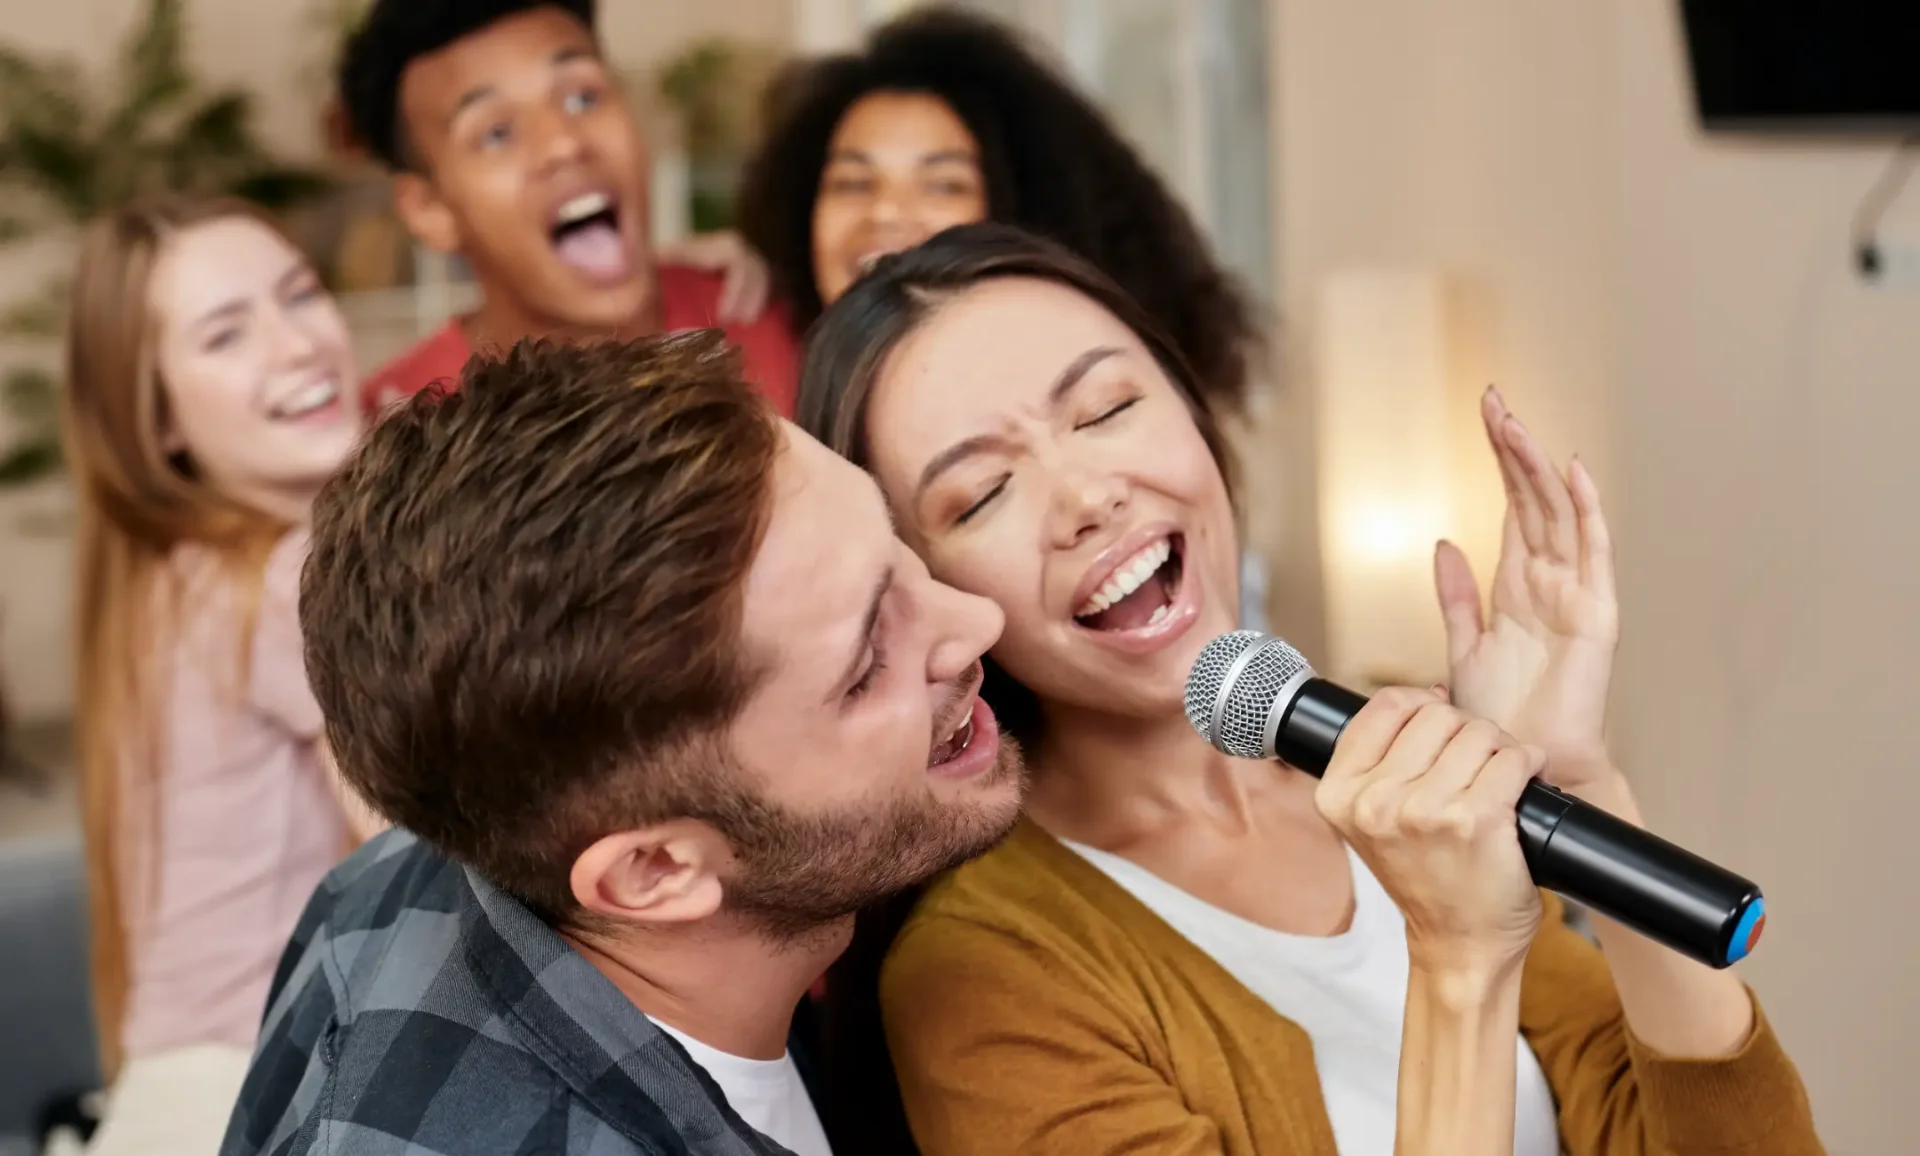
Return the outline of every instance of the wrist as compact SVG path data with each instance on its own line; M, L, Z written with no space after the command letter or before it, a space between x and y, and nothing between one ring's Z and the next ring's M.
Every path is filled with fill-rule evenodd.
M1569 792L1588 804L1601 809L1614 816L1637 826L1644 825L1641 811L1630 784L1623 773L1609 762L1599 772L1575 786L1568 788Z
M1517 993L1526 953L1524 946L1518 951L1497 951L1488 949L1421 944L1409 936L1409 987L1422 993L1431 1007L1462 1017L1501 1004L1506 996Z
M1500 968L1430 971L1417 968L1410 971L1400 1060L1395 1156L1441 1156L1512 1151L1520 995L1517 969L1508 977Z

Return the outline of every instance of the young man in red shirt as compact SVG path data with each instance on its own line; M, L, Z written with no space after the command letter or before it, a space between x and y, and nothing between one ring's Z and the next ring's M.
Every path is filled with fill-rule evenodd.
M356 137L393 171L396 208L411 233L424 246L463 257L479 284L483 303L376 372L362 387L369 407L378 407L437 382L453 383L473 350L507 347L522 337L629 338L682 329L721 327L743 353L747 375L784 416L792 412L799 356L787 315L776 304L748 322L730 323L720 306L722 278L705 270L656 263L649 242L649 178L644 141L594 33L594 0L377 0L342 56L339 85Z

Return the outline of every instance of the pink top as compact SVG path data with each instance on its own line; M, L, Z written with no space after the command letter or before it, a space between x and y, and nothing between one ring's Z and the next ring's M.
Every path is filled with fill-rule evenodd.
M132 978L122 1042L130 1058L203 1042L253 1046L274 971L299 914L319 880L345 854L349 832L316 747L322 719L305 677L297 613L298 579L308 540L296 530L276 545L265 570L252 637L247 681L240 685L244 604L205 549L182 546L173 555L180 619L171 657L155 669L172 682L153 688L164 704L155 807L157 840L141 840L151 871L131 871L125 892Z

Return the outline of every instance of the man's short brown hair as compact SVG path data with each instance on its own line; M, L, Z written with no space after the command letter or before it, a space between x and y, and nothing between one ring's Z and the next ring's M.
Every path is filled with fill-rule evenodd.
M575 857L604 834L701 810L712 793L688 757L739 711L756 675L739 642L744 581L764 531L781 434L776 417L742 380L737 357L716 331L588 346L523 340L502 357L470 361L456 393L425 392L385 417L317 499L300 601L307 669L341 773L380 813L552 918L573 910L569 876Z

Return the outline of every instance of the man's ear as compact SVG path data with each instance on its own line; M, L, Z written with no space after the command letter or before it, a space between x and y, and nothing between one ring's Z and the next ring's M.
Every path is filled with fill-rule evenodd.
M625 923L692 923L717 913L723 900L722 871L732 856L724 840L709 825L693 820L680 819L645 828L611 834L593 843L576 859L569 878L574 899L585 911Z
M459 229L455 216L430 180L418 173L402 172L393 177L394 199L396 212L411 235L422 245L441 253L456 253L460 247Z

